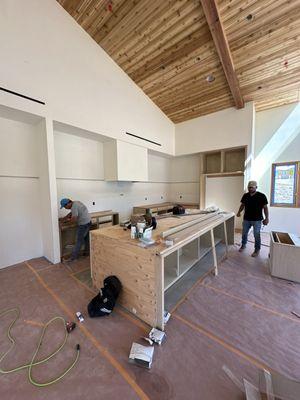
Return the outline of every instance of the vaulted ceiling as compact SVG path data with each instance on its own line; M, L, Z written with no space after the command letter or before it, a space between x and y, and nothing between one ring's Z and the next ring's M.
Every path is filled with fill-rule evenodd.
M293 102L300 101L300 0L57 0L65 9L158 106L173 122L177 123L233 106L242 107L244 102L254 101L257 110L262 110Z

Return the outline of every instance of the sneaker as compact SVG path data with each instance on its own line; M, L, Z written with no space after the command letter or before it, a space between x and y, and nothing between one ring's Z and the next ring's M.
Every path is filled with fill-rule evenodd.
M241 252L245 250L246 248L246 246L244 245L242 245L239 250L239 252Z
M64 264L69 264L73 262L75 260L73 258L69 257L63 257L62 262Z
M259 250L255 250L251 255L253 257L257 257L258 256L260 251Z

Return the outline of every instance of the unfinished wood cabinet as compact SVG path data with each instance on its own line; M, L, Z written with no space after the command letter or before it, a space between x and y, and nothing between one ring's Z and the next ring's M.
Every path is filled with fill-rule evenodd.
M241 147L235 148L226 149L210 152L200 154L200 189L199 204L200 208L204 208L207 206L206 201L207 179L210 178L219 178L238 176L243 176L245 169L246 147Z
M218 152L212 153L207 153L205 156L205 173L207 174L212 173L216 173L221 172L221 164L222 166L221 159L221 153L219 150Z
M104 278L110 275L117 275L121 282L123 287L119 300L120 304L149 325L164 329L164 292L179 279L203 257L207 252L212 251L213 255L213 266L217 275L217 261L215 245L221 239L227 246L234 243L234 213L213 213L200 215L185 215L175 218L171 216L158 221L158 226L153 235L154 240L164 237L173 241L173 246L167 247L162 241L146 248L141 248L139 240L130 238L130 231L125 231L119 226L91 232L91 268L93 283L97 288L102 287Z
M133 215L146 214L146 211L148 208L153 215L158 214L163 214L167 213L172 212L174 206L178 204L182 205L184 208L189 209L199 209L199 204L197 203L188 203L184 202L182 203L166 202L162 202L164 203L150 204L142 205L133 207Z
M225 151L224 154L224 167L223 172L244 172L245 166L245 148L240 148L238 149L234 149Z
M71 253L76 241L77 225L74 223L70 224L67 224L60 226L60 244L61 258L70 254ZM110 226L119 224L119 213L109 210L107 211L93 212L89 214L91 218L91 230L98 229L102 229Z
M300 282L300 237L290 233L272 231L270 234L270 265L271 275L277 277L297 282Z
M203 154L203 162L202 173L207 175L211 174L242 173L244 172L245 156L245 147L240 147L242 148L226 149L220 150Z

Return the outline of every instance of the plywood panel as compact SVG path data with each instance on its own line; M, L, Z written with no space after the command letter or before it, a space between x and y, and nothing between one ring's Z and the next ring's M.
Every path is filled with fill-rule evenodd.
M103 287L103 282L104 278L110 275L117 275L121 282L123 287L119 301L121 305L148 323L152 326L156 325L156 307L157 299L155 281L155 261L156 255L136 246L125 244L115 239L109 238L103 235L98 230L91 233L91 254L92 276L94 284L98 288Z
M221 172L221 152L217 152L215 153L209 153L205 155L205 172L209 174L210 173L214 173Z
M225 161L224 172L235 172L239 171L244 172L245 166L244 168L245 160L245 150L243 147L242 149L238 149L227 151L224 153Z

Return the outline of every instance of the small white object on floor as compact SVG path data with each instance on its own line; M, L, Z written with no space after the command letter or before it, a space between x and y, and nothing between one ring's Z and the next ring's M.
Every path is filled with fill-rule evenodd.
M164 318L163 316L164 320L164 324L166 324L169 320L171 316L171 314L167 311L165 309L164 314Z
M160 345L162 344L162 342L166 337L166 336L165 332L162 331L155 328L152 328L149 334L149 338L156 343Z
M78 311L77 313L76 311L76 316L78 320L82 323L84 320L84 318L82 314L80 314L82 313Z
M137 343L133 342L129 356L129 362L136 364L136 365L144 367L150 369L152 364L154 351L154 347L148 346L144 346Z
M153 345L153 341L149 338L147 337L143 337L141 338L148 342L151 346Z

